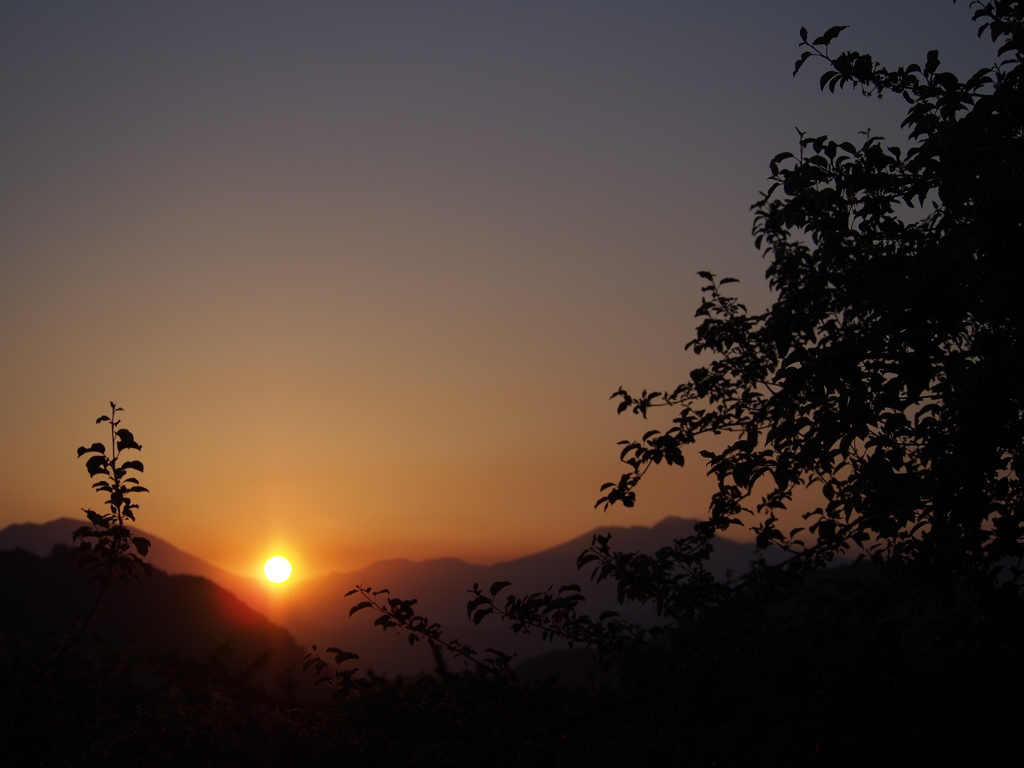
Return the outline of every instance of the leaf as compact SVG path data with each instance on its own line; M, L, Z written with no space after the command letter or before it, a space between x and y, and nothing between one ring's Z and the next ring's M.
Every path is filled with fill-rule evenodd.
M137 443L131 431L123 428L116 431L116 435L118 439L117 446L118 450L135 449L137 450L141 449L141 445Z
M467 615L471 615L475 609L482 605L492 605L492 600L484 595L480 595L467 603Z
M106 456L102 455L97 455L89 458L86 463L86 468L90 476L91 477L102 474L107 470L108 464L108 460Z
M795 77L804 64L812 55L812 53L806 50L795 63L793 72L793 76Z
M577 569L579 570L585 565L598 559L598 555L588 551L582 553L577 559Z
M826 31L825 33L814 40L813 45L817 46L822 45L828 45L844 30L848 28L848 26L833 26Z
M363 601L352 607L349 614L350 617L356 613L366 608L372 607L372 603L368 601Z
M496 596L502 590L511 585L511 582L505 581L495 581L490 587L489 591L492 597Z
M133 536L133 543L137 551L144 557L146 556L152 543L146 538L138 536Z

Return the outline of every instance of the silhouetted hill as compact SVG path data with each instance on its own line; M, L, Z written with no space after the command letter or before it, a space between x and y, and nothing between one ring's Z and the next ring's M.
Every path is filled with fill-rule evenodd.
M271 691L285 678L297 679L304 653L285 629L270 622L223 588L200 576L171 575L155 569L152 577L126 587L116 584L102 598L94 627L97 633L140 658L161 658L187 664L208 664L215 656L229 673L244 670L265 654L267 659L254 673L251 681ZM67 546L57 545L45 559L21 549L0 551L0 632L7 640L36 642L48 636L71 637L76 626L75 616L88 616L100 590L77 565Z
M234 594L256 611L266 613L269 598L265 583L228 572L176 547L166 540L132 525L133 531L151 541L152 546L146 559L152 566L169 574L185 574L204 577ZM43 557L47 556L56 545L72 544L72 533L87 522L83 520L68 518L61 518L45 523L27 523L10 525L0 531L0 551L19 548Z

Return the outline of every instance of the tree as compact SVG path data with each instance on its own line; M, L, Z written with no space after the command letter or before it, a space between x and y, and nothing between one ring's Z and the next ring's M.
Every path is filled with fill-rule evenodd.
M618 390L618 408L644 417L655 407L673 411L672 427L625 442L621 456L628 468L597 503L633 505L640 480L655 464L681 465L697 449L717 483L707 518L691 536L652 554L616 552L601 539L579 561L597 564L596 577L617 580L621 598L654 603L663 619L662 641L640 660L670 686L663 705L684 708L679 691L700 698L701 731L755 746L711 752L714 762L857 764L883 750L893 765L981 760L1013 742L1010 719L1022 713L1013 693L1024 680L1015 639L1024 629L1024 500L1020 478L1024 447L1024 305L1019 295L1024 275L1024 6L1014 0L970 3L979 32L998 46L996 63L963 80L942 68L936 50L923 62L889 69L859 51L832 53L841 26L812 39L804 29L794 75L809 63L824 62L821 90L854 89L865 95L905 100L905 146L868 134L856 142L800 134L798 150L772 159L769 190L755 203L753 235L765 258L774 301L765 312L751 313L722 287L733 281L707 273L696 338L688 345L708 360L675 389L635 394ZM737 584L718 584L704 568L716 534L737 527L752 529L761 548L781 548L787 555L780 565L756 568ZM756 722L737 738L738 712ZM824 570L853 558L860 569Z
M821 89L855 88L866 95L906 100L907 149L870 135L857 143L801 134L798 153L783 152L771 161L771 187L753 207L755 243L762 249L775 302L762 314L750 314L709 272L693 350L711 357L689 380L667 392L617 393L620 408L645 416L650 408L667 407L676 412L672 428L626 443L622 456L629 469L598 503L632 505L638 481L653 464L681 464L689 446L708 434L733 436L726 448L700 451L719 484L699 537L677 548L677 561L690 567L711 545L711 535L734 526L752 527L761 546L777 545L792 553L786 568L816 568L841 555L863 557L946 582L965 578L991 585L1008 576L1018 584L1024 547L1024 509L1019 472L1024 453L1024 304L1018 295L1024 274L1024 93L1020 66L1024 41L1024 11L1017 1L972 2L980 33L999 45L998 62L964 80L942 69L936 50L923 63L891 69L858 52L830 53L841 26L812 40L803 28L795 75L808 61L824 61ZM787 529L781 521L797 511L804 522Z
M905 99L906 147L869 134L856 142L800 134L798 152L778 154L770 163L771 187L754 206L754 239L763 252L774 301L765 312L751 313L723 287L734 281L707 274L696 337L689 345L707 361L668 391L616 392L619 412L670 409L673 426L624 443L622 478L604 486L598 505L633 505L641 478L657 464L680 465L698 451L719 485L695 534L653 553L616 552L609 537L597 537L577 564L617 583L620 600L653 604L660 618L656 626L629 626L613 614L586 618L578 586L516 599L502 582L472 590L469 615L510 620L514 631L538 631L597 649L612 674L604 686L543 717L549 733L538 754L558 754L561 764L820 765L975 763L1014 747L1024 671L1017 644L1024 628L1021 561L1024 556L1024 512L1019 474L1024 450L1024 302L1019 301L1024 207L1024 111L1020 67L1024 43L1024 8L1014 0L971 3L980 32L998 45L997 62L964 80L942 69L937 51L923 63L887 69L865 53L831 51L842 26L813 38L803 29L797 69L822 61L821 89L855 89L867 96ZM719 533L737 527L752 529L760 546L785 551L780 565L760 564L736 582L719 583L705 567ZM397 626L441 648L440 628L414 613L414 601L391 598L361 606L378 609L382 627ZM487 743L504 721L520 722L525 698L508 698L485 723L466 718ZM350 676L325 679L347 696ZM308 662L323 676L330 664L314 653Z

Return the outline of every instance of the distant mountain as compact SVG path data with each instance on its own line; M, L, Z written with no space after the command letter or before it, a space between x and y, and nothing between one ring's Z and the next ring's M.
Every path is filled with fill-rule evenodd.
M269 605L269 594L265 584L257 580L240 576L217 567L176 547L168 541L136 527L132 526L133 531L151 541L152 547L146 559L152 566L169 574L184 574L204 577L234 594L254 610L265 613ZM27 523L10 525L0 531L0 550L22 549L43 557L49 555L55 545L72 545L72 533L87 522L83 519L60 518L47 523Z
M468 590L476 582L485 588L497 581L512 582L504 594L522 595L568 584L578 584L588 598L581 611L595 616L606 610L618 610L627 619L650 622L654 617L650 607L618 605L614 583L591 584L590 569L576 570L577 556L591 544L594 533L611 534L611 546L618 551L653 552L693 532L694 521L670 517L652 527L602 528L542 552L490 566L474 565L450 558L416 563L403 560L378 562L360 570L314 578L294 584L268 615L290 628L298 639L324 646L332 645L360 654L362 666L379 672L411 674L434 667L431 653L421 644L412 647L396 632L385 633L373 624L374 616L369 609L349 618L349 611L360 597L343 595L357 585L390 590L390 595L404 599L416 598L419 613L443 625L447 636L469 643L481 651L489 647L516 653L521 660L563 647L542 641L538 634L518 635L494 616L475 626L467 615ZM745 572L757 555L755 546L719 539L710 567L720 577Z
M305 653L285 629L272 623L223 588L202 577L190 575L170 575L155 569L152 577L124 588L119 585L106 591L96 615L95 630L115 644L141 658L175 659L174 663L206 665L216 656L230 673L244 670L266 654L266 659L253 674L252 681L272 691L284 677L297 681ZM21 549L0 551L0 634L8 641L38 641L49 636L71 637L76 625L75 616L87 617L100 592L70 555L69 546L57 545L46 558Z
M476 627L467 616L468 591L475 582L485 587L496 581L512 582L505 594L521 595L567 584L579 584L588 600L580 609L592 615L615 609L631 620L652 620L650 608L617 605L614 583L592 584L589 567L577 572L576 557L589 546L595 534L610 534L613 548L620 551L652 552L692 533L694 521L671 516L652 527L641 526L600 528L544 551L494 565L473 565L457 559L440 559L417 562L405 560L380 561L355 571L331 574L294 582L272 594L258 582L231 574L182 551L162 539L139 531L153 542L148 560L156 567L173 574L196 574L215 582L275 622L287 627L302 645L335 646L360 654L360 668L395 674L414 674L435 666L429 651L422 643L412 647L396 632L385 633L372 623L375 617L368 609L349 618L349 611L359 598L343 596L357 585L389 590L392 596L404 599L416 598L418 612L443 625L447 637L462 640L481 650L492 646L526 659L562 647L542 641L537 634L517 635L493 616ZM21 548L43 555L56 544L70 542L70 533L81 524L77 520L63 519L49 523L14 525L0 531L0 549ZM745 572L757 555L754 546L719 539L710 567L720 577Z

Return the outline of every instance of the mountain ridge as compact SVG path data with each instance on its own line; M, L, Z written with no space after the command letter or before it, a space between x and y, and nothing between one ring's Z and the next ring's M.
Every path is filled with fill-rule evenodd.
M417 600L417 612L444 626L448 638L456 637L481 649L489 647L501 648L524 659L559 648L559 644L542 642L536 633L515 634L495 616L476 626L468 617L466 607L473 584L486 586L497 581L512 582L505 594L523 595L566 584L580 584L587 598L580 611L594 615L605 610L619 611L627 620L651 622L657 619L650 607L618 604L614 582L593 583L590 572L576 570L576 557L589 546L595 534L609 534L616 550L653 552L693 532L694 520L668 516L653 526L603 526L535 553L489 565L473 564L457 558L438 558L422 561L399 559L376 561L362 568L297 579L282 588L272 589L256 580L238 576L181 550L163 538L135 529L153 542L147 559L154 567L172 574L188 574L205 577L233 594L249 607L288 629L301 644L336 645L360 655L360 666L382 673L413 674L434 668L430 650L422 643L412 647L397 631L384 632L374 625L369 612L348 616L360 595L344 596L358 585L387 590L392 597ZM0 530L0 549L23 548L45 557L55 544L70 543L71 533L83 523L68 517L49 522L14 524ZM754 546L719 538L709 568L720 577L745 570L757 554Z
M152 545L145 559L154 567L169 574L180 574L202 576L233 593L255 610L264 612L269 602L266 588L257 580L238 575L214 565L175 546L167 540L132 524L132 531L148 539ZM88 525L87 521L68 517L63 517L44 523L15 523L0 530L0 550L20 548L45 558L57 544L72 544L72 533L84 525Z

